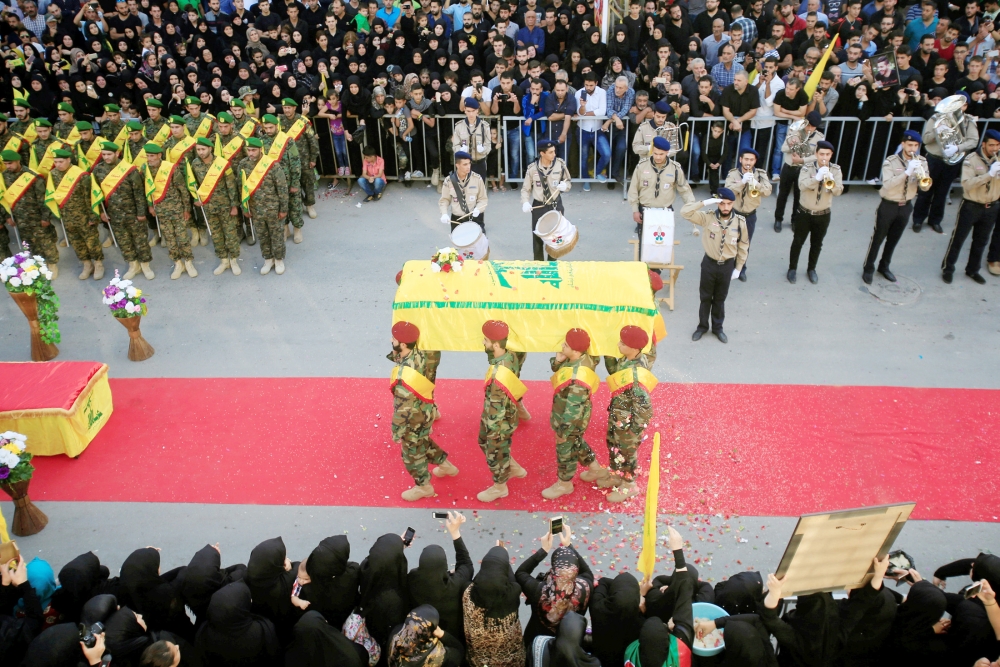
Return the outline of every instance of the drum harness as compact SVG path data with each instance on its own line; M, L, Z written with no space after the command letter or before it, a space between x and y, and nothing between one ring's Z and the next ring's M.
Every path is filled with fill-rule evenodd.
M471 212L468 206L464 185L461 184L455 172L453 171L450 177L453 185L458 195L459 204L464 214L460 219L472 218ZM472 171L466 179L471 179Z
M548 172L543 172L540 159L536 159L535 164L538 173L541 186L545 200L540 206L532 207L532 210L542 208L549 207L553 210L557 210L554 201L560 197L560 192L553 196L547 178L555 170L558 163L564 167L565 163L558 157L553 160L553 163Z

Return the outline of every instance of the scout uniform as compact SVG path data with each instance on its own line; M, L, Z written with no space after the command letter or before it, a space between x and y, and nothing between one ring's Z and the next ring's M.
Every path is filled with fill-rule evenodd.
M611 474L607 481L598 481L598 485L604 487L617 486L616 490L607 496L608 502L621 502L639 493L635 481L637 462L637 451L642 441L644 431L650 422L653 414L650 394L657 384L657 379L650 371L656 357L655 342L648 353L641 353L649 341L649 336L641 328L629 325L620 330L621 343L637 353L634 358L605 356L604 361L609 374L607 382L612 397L608 409L608 422L606 436Z
M147 203L151 212L156 218L170 257L176 263L170 279L178 279L186 270L192 278L198 275L193 264L193 254L190 240L185 232L187 222L184 217L185 212L190 216L191 204L190 195L185 185L183 164L179 166L162 158L155 167L150 160L142 167ZM164 156L165 150L151 141L144 146L147 158L153 155Z
M958 210L955 226L942 264L943 278L946 283L951 283L959 255L966 238L972 231L972 241L965 273L971 278L982 285L986 281L980 274L983 253L987 245L991 230L995 225L1000 197L1000 166L993 166L998 164L998 153L987 159L981 147L966 156L963 163L961 180L963 191L963 198ZM984 136L984 142L988 140L1000 141L1000 131L988 130Z
M243 210L250 216L258 238L262 255L265 263L261 270L262 275L269 273L271 268L277 265L279 275L284 272L283 261L285 256L284 223L281 214L287 214L289 206L289 196L287 180L283 170L275 167L275 160L262 154L258 159L244 158L239 164L236 171L241 187L241 202ZM249 138L246 145L263 150L263 143L259 138Z
M553 210L563 213L564 209L561 194L571 189L571 178L570 173L564 161L557 156L548 167L542 165L541 158L529 164L525 172L521 193L522 211L532 213L532 232L536 229L538 220L546 213ZM533 260L542 262L545 258L544 244L540 237L533 233ZM538 155L556 144L549 140L539 140L537 146Z
M195 97L187 97L185 100L185 105L190 111L183 116L183 120L189 135L196 138L211 137L215 132L214 117L209 114L204 114L200 112L201 101ZM198 109L191 110L191 106L196 106Z
M116 158L111 164L101 159L93 166L92 174L104 193L104 208L122 256L130 265L124 279L132 279L141 269L146 277L152 257L147 238L147 204L143 178L134 165ZM102 150L118 152L118 145L104 140L101 144Z
M958 135L965 138L961 143L948 147L942 146L938 141L934 117L926 121L922 131L923 146L926 151L929 173L933 183L929 189L918 193L913 209L913 231L919 232L925 220L935 232L943 233L941 226L948 197L954 180L961 175L963 160L950 164L945 158L952 158L958 153L965 154L975 150L979 144L979 134L976 119L969 115L964 115Z
M686 204L681 211L681 216L705 230L701 237L705 254L701 263L699 324L691 339L698 341L709 328L709 315L711 315L711 329L723 343L729 341L723 330L726 299L735 270L741 269L746 260L749 246L749 236L745 219L733 211L727 219L723 219L718 211L707 213L699 210L706 204L700 201ZM720 188L719 197L735 202L735 194L727 188Z
M671 209L679 193L684 203L694 202L692 191L680 164L668 157L662 167L651 157L639 161L634 170L628 192L628 200L634 213L644 213L645 208ZM664 137L654 137L653 146L659 150L670 151L670 144ZM638 230L639 246L641 254L642 235L641 222Z
M807 272L810 282L817 283L818 279L815 270L822 247L823 240L827 232L831 219L830 208L833 197L841 194L843 190L843 177L839 166L831 163L827 166L834 181L834 187L831 191L824 184L824 177L817 178L817 174L820 169L817 162L810 162L801 168L798 180L798 186L801 192L798 205L792 216L793 239L790 251L788 281L795 284L795 276L800 252L807 238L811 239ZM817 143L817 150L822 149L833 150L833 145L825 141Z
M157 109L157 118L153 120L151 112L150 117L141 122L144 127L145 137L148 141L162 146L170 135L170 130L168 120L162 116L163 104L157 100L151 98L146 101L147 110L153 109Z
M639 125L635 133L632 144L633 151L641 158L645 158L650 156L654 138L660 136L659 131L665 127L667 115L671 113L672 109L668 103L664 100L660 100L655 104L654 111L654 118L648 119ZM662 116L663 120L658 124L654 123L656 116Z
M98 219L91 208L90 181L88 173L71 163L65 172L54 167L48 175L46 189L46 201L51 212L61 218L67 234L68 240L78 258L83 264L83 271L79 276L81 280L88 278L93 270L95 280L103 279L103 254L97 225ZM58 149L54 151L54 158L72 159L72 153L64 149Z
M453 130L452 141L457 161L459 152L468 153L472 162L472 169L485 180L487 178L486 159L491 150L490 129L488 123L477 116L475 123L470 125L468 118L456 121ZM479 110L480 106L478 101L471 97L464 100L465 108Z
M264 132L260 139L263 145L264 154L280 164L285 176L289 188L299 189L303 169L299 152L295 142L290 136L280 130L280 124L276 116L268 114L263 117ZM302 240L301 229L304 223L302 216L302 200L301 191L295 193L288 191L288 216L284 222L295 229L293 241L299 244ZM268 134L267 125L274 126L274 134Z
M825 139L823 133L817 129L823 122L822 117L818 112L814 111L807 114L806 120L807 124L804 139L800 133L789 130L781 147L783 162L781 170L776 205L774 229L777 233L781 231L785 208L790 191L793 196L793 204L792 211L793 215L798 208L800 193L798 182L801 167L815 162L815 154L817 143ZM792 156L802 157L803 161L797 164L793 160ZM809 127L813 128L810 132Z
M485 379L484 402L479 429L478 442L486 458L493 480L493 486L478 494L477 498L483 502L492 502L508 495L507 482L510 477L523 478L528 473L510 457L511 438L519 423L519 402L528 389L519 379L523 355L505 349L502 355L493 356L492 346L488 348L489 366ZM482 329L484 338L504 346L510 330L504 322L494 320L484 323Z
M298 105L293 98L284 98L282 103L284 114L279 116L280 128L294 140L298 149L301 162L301 173L299 185L309 217L315 219L317 215L315 208L315 188L316 182L314 166L319 160L319 151L318 138L310 120L293 111ZM289 110L293 112L292 117L288 115Z
M739 163L736 168L732 169L727 176L723 186L733 191L736 197L733 210L744 217L747 223L749 240L751 243L754 234L757 217L757 211L763 199L771 194L772 186L765 169L754 167L750 172L745 172ZM747 173L752 175L758 195L754 197L750 195L750 184L745 180ZM739 155L740 160L746 154L751 154L759 161L759 154L754 149L744 148ZM746 282L746 264L745 263L738 278L742 281Z
M917 142L918 148L913 157L905 158L902 153L891 155L885 159L882 166L880 195L882 199L877 210L875 224L862 274L864 282L871 285L880 247L884 240L885 246L877 269L891 282L897 282L889 267L893 252L906 227L913 208L913 201L920 191L930 189L933 184L920 185L920 176L930 174L927 160L919 154L920 133L907 129L901 141Z
M10 220L15 224L22 243L27 243L31 252L42 256L51 270L57 273L57 264L59 260L56 229L51 222L51 213L45 204L45 178L41 178L37 173L20 164L20 154L14 151L4 150L0 155L4 162L16 162L20 165L15 172L7 168L3 173L3 190L0 195L4 208L11 210L3 215L4 221ZM7 225L5 223L0 233L0 250L7 251L9 246Z
M435 495L428 469L430 463L444 470L436 476L453 476L458 473L457 467L447 461L448 454L435 443L431 437L434 384L424 375L426 361L424 355L416 346L420 330L413 324L401 321L393 325L394 350L386 357L395 364L391 376L390 388L393 395L393 414L391 428L393 440L400 444L402 458L404 466L413 479L415 486L402 494L403 500L412 501ZM404 352L397 344L406 344L408 349Z
M460 179L455 170L444 180L439 201L439 209L441 213L441 221L446 224L450 221L452 232L460 223L472 221L477 223L485 231L484 211L488 203L487 189L483 177L471 170L465 179ZM463 159L471 159L470 153L460 152L455 155L456 162Z
M216 255L221 260L220 267L216 269L215 275L219 275L238 261L240 254L240 238L238 234L239 219L231 213L233 209L239 209L239 190L230 163L224 157L215 157L207 164L196 154L190 165L198 187L193 196L201 202L201 208L207 218L212 235ZM214 150L214 143L208 138L199 138L197 143Z

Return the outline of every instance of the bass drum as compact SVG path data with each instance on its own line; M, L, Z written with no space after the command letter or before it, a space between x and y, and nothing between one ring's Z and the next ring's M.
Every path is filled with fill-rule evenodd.
M452 244L463 260L485 260L489 258L490 251L488 239L479 224L472 222L458 224L451 234Z
M579 238L578 230L570 221L557 210L552 210L547 212L539 218L534 233L544 241L548 255L554 258L560 258L573 250Z

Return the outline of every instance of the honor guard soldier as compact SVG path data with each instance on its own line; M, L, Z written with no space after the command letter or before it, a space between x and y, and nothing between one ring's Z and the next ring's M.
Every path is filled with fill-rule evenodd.
M105 118L100 125L101 134L104 140L122 146L127 139L126 123L121 120L121 108L116 104L104 104Z
M664 129L668 116L672 110L667 100L660 100L654 105L653 117L640 124L635 133L632 144L633 151L641 158L646 158L650 156L654 138Z
M754 149L744 148L740 154L738 167L731 170L725 180L725 187L733 191L736 196L734 204L734 211L746 220L748 232L748 241L752 243L757 217L757 210L763 198L769 196L772 191L772 186L767 176L767 170L755 168L760 155ZM743 282L747 281L746 264L744 264L738 279Z
M670 143L667 139L658 136L653 139L652 155L647 159L641 160L634 169L628 192L628 200L632 208L634 221L639 235L639 246L641 250L643 220L645 208L664 208L672 210L673 203L678 194L687 205L695 200L680 163L669 158Z
M455 170L443 181L439 207L441 214L441 223L446 224L451 223L451 231L462 223L472 221L478 223L485 233L484 211L488 203L487 189L484 178L472 170L472 157L469 153L461 151L455 154Z
M456 153L455 158L457 164L459 152L466 153L471 156L473 170L485 181L487 177L486 159L491 149L490 131L489 124L485 121L479 118L480 103L474 98L469 97L464 99L464 111L466 118L455 123L452 138L454 149Z
M295 244L301 243L303 239L302 232L304 221L302 216L303 204L300 189L300 183L302 176L302 162L296 142L282 130L278 119L275 115L267 114L262 119L263 132L260 137L263 145L264 155L278 162L285 174L288 186L288 215L286 221L285 238L292 237Z
M66 141L71 144L75 143L79 138L79 133L76 128L75 109L71 104L63 102L57 105L57 115L58 119L53 126L53 133L58 138Z
M798 180L798 186L801 192L798 206L792 215L793 237L789 260L789 269L786 277L790 283L795 284L799 254L808 237L810 242L807 276L810 282L814 284L818 283L818 276L815 269L831 219L831 205L833 197L841 195L843 188L843 176L839 166L831 163L834 148L832 144L824 140L816 144L815 161L801 168Z
M519 378L523 356L506 349L509 330L508 325L501 321L493 320L484 323L482 330L484 337L483 343L491 363L485 379L485 394L478 439L479 445L484 453L493 479L493 485L476 496L482 502L491 502L508 496L507 482L510 477L523 478L528 474L511 456L511 438L519 423L519 402L528 389Z
M273 267L278 276L285 272L284 260L286 249L284 230L291 195L284 171L276 161L263 155L264 145L261 139L252 137L247 139L245 147L246 157L240 163L235 171L238 183L242 185L241 192L244 213L248 215L258 238L264 264L260 271L262 275L267 275Z
M965 239L972 233L972 242L965 271L967 276L979 284L985 284L986 280L980 273L982 258L997 218L998 204L1000 197L1000 162L997 155L1000 150L1000 130L987 130L984 134L984 140L979 149L968 154L964 159L961 180L963 191L963 198L958 210L957 219L942 266L944 283L952 283L955 267Z
M118 145L112 142L102 141L99 161L93 167L92 174L101 188L105 198L100 215L103 221L109 225L123 258L130 265L123 279L131 280L141 271L147 280L156 277L151 269L151 249L147 241L147 202L142 175L133 164L118 159Z
M522 211L532 215L532 233L536 228L538 220L547 212L553 210L564 213L564 207L561 197L562 193L569 191L571 187L571 175L564 161L556 156L556 143L547 139L542 139L537 142L538 159L527 166L521 191ZM545 256L543 240L533 233L533 260L540 261L553 258Z
M146 196L149 211L155 218L163 237L163 244L167 247L170 259L174 262L174 268L170 276L172 280L179 279L185 271L192 279L199 275L193 263L192 243L185 232L185 228L191 217L191 198L185 182L185 165L172 163L164 159L165 149L152 142L145 145L147 161L143 168Z
M709 318L711 314L711 330L721 342L728 343L728 338L723 329L725 313L725 304L731 281L737 278L747 258L749 246L749 235L745 219L733 210L736 196L730 189L722 187L717 198L686 204L681 211L682 216L705 230L701 237L705 254L701 263L699 324L692 336L692 341L698 341L709 329ZM698 209L718 203L718 209L711 214Z
M31 253L39 255L45 259L54 280L58 277L58 268L59 256L56 231L52 221L51 212L45 204L46 180L22 164L20 154L14 151L4 150L0 155L5 167L3 178L4 191L2 197L5 206L10 206L10 211L3 216L5 224L0 231L0 251L5 257L9 251L8 227L16 229L22 243L26 243ZM23 248L16 248L19 253Z
M14 133L24 138L29 144L33 142L37 136L35 129L35 120L31 118L31 107L27 100L22 98L17 98L14 102L13 107L16 120L10 124L9 130Z
M448 454L431 439L434 398L434 384L425 375L426 360L422 351L418 349L419 329L410 322L399 321L392 326L392 352L386 357L395 363L391 376L390 388L393 394L393 416L391 426L393 440L400 444L404 467L414 480L414 486L401 494L405 501L414 501L436 495L430 479L429 463L437 466L434 472L436 476L456 476L460 470L447 460Z
M900 153L891 155L885 159L882 166L880 195L882 199L877 210L875 225L863 270L862 278L867 285L872 283L880 246L885 244L878 270L889 282L897 282L890 268L893 252L906 227L913 208L913 201L921 191L927 192L933 187L927 160L920 156L921 135L914 130L906 130L903 135Z
M798 206L800 195L798 180L802 166L815 162L815 146L826 137L817 129L822 123L822 117L816 110L806 114L805 125L801 130L791 127L797 123L790 123L785 139L780 149L783 155L783 162L776 202L774 230L780 233L789 192L793 194L793 216Z
M5 114L0 114L0 150L6 150L18 153L21 157L22 163L26 166L29 164L30 156L29 157L30 143L11 128L18 122L16 121L12 122L8 125L9 121Z
M46 201L57 207L68 237L68 242L83 265L83 270L78 279L83 280L89 278L92 271L95 280L101 280L104 274L103 255L97 225L98 219L91 208L90 179L87 172L72 164L72 154L69 150L59 149L54 151L53 170L49 172L46 193Z
M281 130L289 135L295 142L299 151L301 163L300 186L304 201L306 212L311 219L317 218L317 213L315 209L315 186L316 182L315 169L319 156L319 149L318 138L310 120L297 112L298 104L293 98L283 98L281 102L283 113L279 118Z
M210 115L201 113L201 100L196 97L190 96L185 99L185 107L188 112L183 117L184 122L189 135L198 138L209 138L215 133L214 122L214 118Z
M148 118L142 121L144 127L145 139L150 142L158 144L162 147L171 133L170 126L167 119L163 117L163 104L154 98L148 98L146 104Z
M597 463L595 455L584 438L592 413L592 395L599 388L600 382L595 370L599 359L585 353L590 346L590 336L584 329L574 328L567 332L561 351L549 361L552 369L551 381L554 391L550 425L555 433L558 468L558 481L541 492L545 499L555 499L573 492L574 486L572 481L579 465L586 468L580 477L582 481L593 482L608 478L608 472Z
M913 207L913 231L919 233L925 221L936 233L944 233L941 224L952 184L962 173L963 156L975 150L979 143L979 133L975 116L964 115L970 96L964 91L959 91L957 95L942 100L937 107L957 107L961 109L957 137L961 141L945 145L939 142L936 126L941 117L937 113L925 122L922 133L923 144L926 151L929 175L933 182L931 188L920 192Z
M202 213L212 234L215 253L220 262L219 266L213 271L213 275L221 275L227 269L231 269L235 275L240 275L241 271L238 262L240 254L240 239L238 235L240 193L229 161L225 158L215 156L213 140L200 136L195 147L196 159L191 161L191 169L198 187L193 195L195 199L194 204Z

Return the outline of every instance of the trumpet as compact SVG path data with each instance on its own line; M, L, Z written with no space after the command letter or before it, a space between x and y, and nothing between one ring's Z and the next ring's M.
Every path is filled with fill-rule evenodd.
M760 194L759 185L755 178L754 180L750 181L748 193L750 197L755 198L759 198Z
M830 165L819 165L820 168L825 167L827 168L827 172L824 174L823 183L824 188L828 191L832 191L835 187L836 183L832 173L830 170Z
M919 162L914 172L920 188L925 191L931 187L932 181L927 170L922 162ZM908 160L916 159L916 152L912 155L904 151L904 154Z

